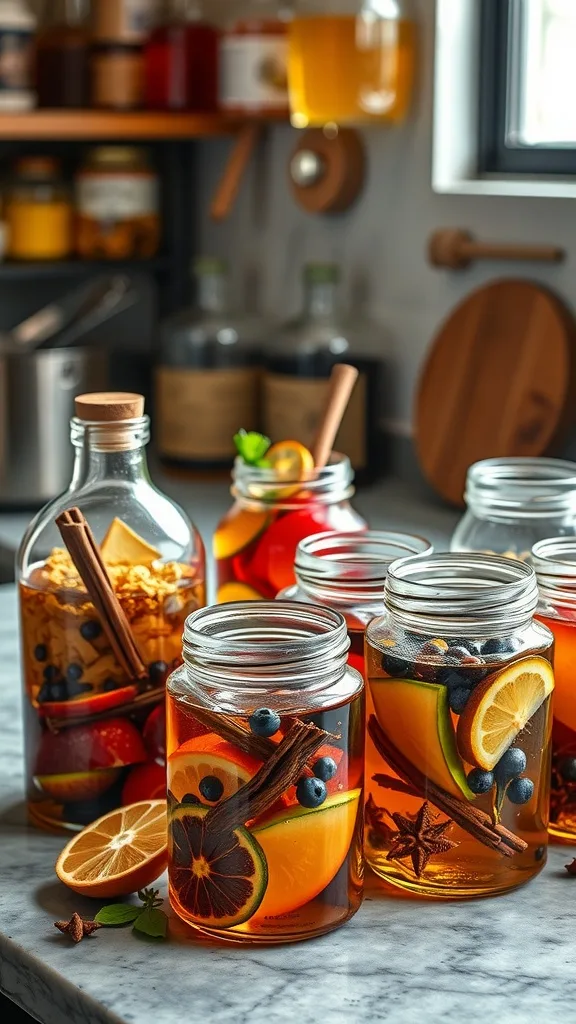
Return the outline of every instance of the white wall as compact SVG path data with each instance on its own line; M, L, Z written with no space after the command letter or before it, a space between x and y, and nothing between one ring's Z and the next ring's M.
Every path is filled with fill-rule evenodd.
M538 280L559 292L573 308L576 304L574 262L576 255L576 216L571 200L494 197L439 196L431 188L432 84L433 74L434 0L415 0L422 28L421 65L416 102L410 121L401 127L369 129L365 134L370 159L366 191L351 212L332 218L313 218L300 211L292 201L286 182L288 157L295 143L296 132L285 126L270 128L265 146L244 187L235 212L225 225L210 224L207 212L209 200L231 143L225 140L199 145L199 192L200 240L203 250L227 257L234 271L236 288L240 294L245 278L259 277L260 306L268 315L285 317L299 307L299 269L306 259L335 259L343 265L346 291L349 295L358 279L367 286L367 310L385 329L374 333L373 347L390 361L390 374L382 405L382 421L398 433L409 433L413 392L424 353L444 315L473 288L497 276L523 276ZM425 259L426 241L431 231L440 226L462 226L484 239L561 245L569 252L566 263L559 266L483 263L458 274L430 269Z

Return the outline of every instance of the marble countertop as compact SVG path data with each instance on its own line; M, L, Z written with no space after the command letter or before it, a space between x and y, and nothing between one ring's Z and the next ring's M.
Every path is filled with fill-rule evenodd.
M52 921L69 917L75 910L88 918L100 905L75 896L56 880L52 867L64 840L30 829L24 821L18 652L14 587L0 587L0 707L0 990L44 1024L178 1024L183 1018L213 1024L261 1024L297 1021L301 1024L362 1024L381 1020L389 1024L483 1023L492 1018L502 1024L539 1024L576 1020L576 955L573 936L576 918L576 881L563 870L573 851L555 848L542 875L526 887L504 897L460 903L427 902L386 893L370 882L363 908L346 927L323 938L293 946L261 948L215 946L197 941L172 917L170 940L164 944L136 937L126 930L104 929L75 947L55 930ZM408 491L388 484L361 495L357 504L376 526L389 525L424 532L440 545L456 519L452 512L411 503ZM213 485L181 495L182 503L203 513L195 517L204 525L226 502L225 487ZM21 524L0 518L0 534L16 538Z

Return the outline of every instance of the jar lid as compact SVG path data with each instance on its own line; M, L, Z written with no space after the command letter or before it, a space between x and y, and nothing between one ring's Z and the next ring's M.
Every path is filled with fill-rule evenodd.
M75 400L75 411L78 419L90 422L115 422L126 420L140 419L144 414L144 397L136 393L118 392L99 392L80 395Z
M135 164L142 165L147 162L147 151L138 147L130 146L99 146L90 150L88 154L88 161L92 164L97 164L101 166L114 166L112 167L131 165Z
M197 276L224 275L228 273L228 265L226 261L217 257L205 256L201 256L196 258L193 264L193 271Z
M338 283L340 279L340 268L338 264L334 263L307 263L304 268L304 279L306 283L313 284Z
M19 177L37 180L56 177L59 175L61 167L60 162L57 158L49 156L23 156L14 162L14 173Z

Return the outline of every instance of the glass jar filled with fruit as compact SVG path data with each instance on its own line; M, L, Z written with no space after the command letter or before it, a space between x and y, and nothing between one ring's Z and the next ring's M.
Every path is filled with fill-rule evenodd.
M203 934L239 942L281 943L313 937L343 925L361 905L363 878L362 827L364 752L364 691L362 677L347 665L348 640L344 618L332 610L281 601L225 605L201 610L187 619L184 636L184 665L171 676L167 684L169 864L170 901L176 914Z
M389 567L385 590L385 613L367 627L367 672L374 711L368 722L366 833L367 860L377 874L394 885L423 895L456 898L498 894L516 887L538 873L546 861L549 796L553 634L533 617L539 600L534 568L519 561L479 554L437 554L418 559L403 559Z
M532 550L532 560L537 576L540 598L538 618L550 628L555 639L554 662L556 684L553 705L551 805L549 832L554 839L570 843L576 842L576 586L576 537L549 538L537 543Z
M167 676L181 661L181 635L186 616L206 603L203 542L182 511L150 483L144 453L150 430L142 396L120 393L80 395L70 430L77 457L71 487L36 516L25 534L18 557L23 667L27 794L30 820L45 828L79 828L117 806L165 794L165 744L164 687Z
M533 546L537 541L553 536L576 536L576 462L547 458L511 457L483 460L473 465L468 471L465 495L467 510L454 533L451 544L452 551L475 551L502 555L528 561Z
M298 544L294 568L297 584L278 594L280 599L313 603L339 611L345 617L350 643L348 663L364 675L364 635L368 623L381 613L384 585L389 565L400 558L431 554L433 549L428 541L418 536L390 531L367 531L352 533L322 533L310 536Z
M353 474L349 459L335 452L324 468L316 469L311 452L297 441L287 441L274 444L260 434L241 432L234 437L239 453L234 465L232 494L235 500L231 509L217 527L212 544L217 567L219 603L240 600L274 599L281 589L295 584L294 563L298 543L306 537L319 532L354 532L366 529L366 523L349 503L353 493Z

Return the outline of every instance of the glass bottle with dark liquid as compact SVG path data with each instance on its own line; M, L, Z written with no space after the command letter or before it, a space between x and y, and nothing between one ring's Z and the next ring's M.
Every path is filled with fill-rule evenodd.
M168 6L167 15L152 32L145 47L145 103L148 108L170 110L189 110L208 112L216 110L218 105L218 58L219 36L218 30L204 18L201 4L196 0L173 0Z
M90 87L89 70L89 34L87 26L88 5L87 0L55 0L48 6L49 14L48 22L38 35L36 47L36 81L39 106L54 108L85 108L89 106Z

